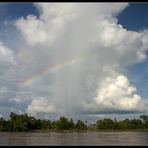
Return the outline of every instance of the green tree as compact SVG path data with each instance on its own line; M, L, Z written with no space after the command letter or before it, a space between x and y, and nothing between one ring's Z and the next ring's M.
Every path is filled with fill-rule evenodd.
M82 121L80 120L78 120L75 126L75 129L80 130L86 130L87 128L86 124Z
M140 119L142 119L143 124L143 128L148 129L148 116L146 115L142 115L141 114Z
M73 129L74 128L74 124L73 119L70 119L69 126L70 129Z
M10 115L10 120L8 122L10 132L11 131L23 131L34 130L36 127L36 120L35 118L30 116L30 117L26 114L20 114L22 115L16 114L12 112Z
M141 120L139 119L131 119L130 122L131 125L130 125L132 129L140 129L144 128L144 126Z
M120 127L120 122L115 118L113 122L113 129L118 130L122 127Z
M148 116L146 115L141 115L140 118L141 119L144 121L147 121L148 120Z
M114 123L112 119L106 118L102 120L98 120L97 123L98 130L99 129L114 129Z
M57 121L53 121L52 123L51 121L51 129L58 129L58 125Z
M120 125L121 129L125 130L128 129L132 129L131 125L130 120L126 118L127 119L122 120L120 123Z
M70 129L70 121L69 123L68 118L66 118L62 116L63 117L59 117L61 118L57 121L57 128L62 130L66 130Z
M86 130L89 126L89 129L104 129L102 130L109 129L120 129L124 130L129 129L148 129L148 116L146 115L142 115L141 114L140 119L129 119L127 118L123 120L118 120L115 118L114 120L107 118L100 120L98 120L95 124L87 126L85 123L87 123L87 121L84 122L80 120L78 120L76 124L74 124L73 119L69 119L63 116L59 118L59 120L51 122L50 120L40 119L36 119L35 117L29 116L26 114L17 114L13 112L11 112L9 116L10 118L7 120L3 119L5 118L0 118L0 131L26 131L40 129L48 130L49 129L54 129L67 130L71 129L82 130Z
M51 129L51 121L49 120L41 120L41 129L47 129L45 130L50 129Z
M6 129L6 125L5 127L6 124L6 120L5 122L4 118L0 118L0 131L5 131Z

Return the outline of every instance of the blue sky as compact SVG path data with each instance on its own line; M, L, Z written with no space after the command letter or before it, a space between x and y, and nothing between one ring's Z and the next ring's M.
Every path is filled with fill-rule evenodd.
M125 3L119 3L115 5L112 3L106 3L107 10L101 9L104 7L99 3L95 5L84 4L82 7L78 5L72 7L68 5L41 4L25 3L0 3L0 78L1 83L0 88L0 115L7 116L11 111L20 112L26 112L36 116L49 117L64 115L78 117L84 114L90 118L90 114L95 115L105 115L109 114L130 115L132 113L140 114L142 110L136 110L137 106L140 106L138 99L143 100L148 99L148 58L147 42L148 16L148 3L129 3L129 6ZM130 99L134 101L135 105L128 108L123 105L124 100L130 106ZM103 96L105 90L110 96ZM121 85L121 88L116 87L117 83ZM112 86L117 90L109 90ZM128 90L132 90L131 94L127 94ZM119 103L116 99L121 97ZM114 12L118 14L116 18ZM122 29L118 26L122 24ZM92 24L96 24L97 28ZM110 103L116 106L109 105ZM146 100L144 104L146 107Z
M119 23L123 25L123 27L127 28L129 30L135 30L133 31L141 30L145 28L148 28L148 22L147 15L146 15L148 12L148 4L143 2L144 3L136 2L132 3L130 3L130 6L125 9L118 17L119 19Z
M6 22L11 22L12 20L12 22L17 19L23 16L24 17L25 17L29 14L33 14L37 16L38 16L38 12L36 8L33 4L34 3L29 3L25 2L27 3L18 2L14 3L15 2L10 2L8 3L1 3L0 8L0 25L1 23L0 27L1 33L2 35L0 36L2 41L5 42L9 42L10 47L11 46L14 46L12 42L11 44L11 39L9 38L13 38L14 34L16 35L15 32L16 32L16 28L13 24L13 23L10 24ZM16 38L16 41L18 38L20 37ZM7 33L8 31L9 33L9 34Z
M31 13L32 14L38 15L38 12L36 8L33 4L34 3L25 2L27 3L18 2L16 3L12 2L12 3L11 2L7 3L1 3L1 13L0 15L2 23L3 21L8 19L11 20L18 18L22 16L26 16Z
M137 31L148 28L148 16L147 18L148 10L148 3L145 2L141 3L136 2L134 3L130 3L130 6L125 9L118 17L118 23L123 25L123 27L129 30L136 31ZM147 89L148 85L148 76L147 78L148 70L148 60L143 61L145 62L139 63L134 65L129 68L129 76L133 82L137 87L139 91L139 92L144 98L148 98L148 93ZM148 56L148 53L147 54Z

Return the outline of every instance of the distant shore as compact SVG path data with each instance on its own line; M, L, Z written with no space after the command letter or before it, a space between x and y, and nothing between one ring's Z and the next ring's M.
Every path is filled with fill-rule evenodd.
M17 132L31 131L36 132L94 132L125 132L123 131L130 132L147 132L148 130L148 116L146 115L141 115L140 118L128 119L128 118L121 120L117 120L116 118L112 119L108 118L100 119L98 119L95 123L91 124L86 121L78 120L75 123L71 117L70 119L63 116L58 119L59 120L52 121L49 119L36 119L36 118L32 116L28 116L27 114L17 114L13 112L10 113L10 118L7 120L3 119L5 118L0 118L0 131Z
M136 129L133 129L129 130L34 130L30 132L148 132L148 129L143 130L145 129L138 129L134 130Z
M91 129L83 130L60 130L54 129L56 130L52 129L48 129L50 130L37 130L23 131L0 131L1 132L17 132L15 133L19 132L17 133L24 132L63 132L64 133L69 132L73 133L71 132L79 132L77 133L82 132L148 132L148 129L137 129L123 130L96 130L98 129L94 130L89 130Z

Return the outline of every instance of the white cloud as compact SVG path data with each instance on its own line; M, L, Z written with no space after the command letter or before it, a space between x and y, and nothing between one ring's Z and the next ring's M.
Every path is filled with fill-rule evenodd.
M102 17L114 18L110 16L112 15L116 15L124 9L128 4L125 3L123 4L116 3L112 5L113 6L103 3L98 5L91 3L92 4L87 3L83 4L79 3L39 3L35 4L39 9L41 14L40 15L39 20L36 16L30 15L29 14L25 20L23 17L17 20L16 23L17 28L21 31L24 37L28 44L33 46L39 43L50 44L55 43L55 42L62 34L66 28L68 23L69 24L74 23L74 21L76 21L82 18L83 16L83 20L87 19L89 16L89 19L93 18ZM89 14L87 11L89 8L92 12ZM104 7L107 7L106 11L104 11ZM101 15L98 14L101 13Z
M22 16L22 18L16 21L16 25L18 28L22 33L25 38L25 39L29 45L33 46L39 43L50 44L54 43L55 40L59 37L62 32L64 28L64 25L76 17L77 11L79 11L80 8L77 9L76 4L53 4L44 4L40 3L42 4L36 4L41 11L42 12L39 19L37 19L37 17L32 15L28 15L26 20Z
M29 114L37 115L35 114L39 113L52 113L56 112L56 109L54 105L50 104L50 101L49 103L48 99L42 97L40 98L36 98L33 100L32 101L30 105L28 106L27 111Z
M102 112L106 113L119 112L119 113L126 112L140 112L144 111L144 106L142 102L141 97L137 94L136 93L137 90L136 89L129 81L124 75L118 75L114 77L108 77L100 84L98 89L97 91L97 95L94 99L92 104L92 101L91 103L86 105L86 112L89 111L93 113L97 113Z
M9 63L14 62L14 55L13 51L6 47L6 45L5 47L1 41L0 44L0 63L5 62L11 62Z
M46 29L44 27L44 23L36 18L36 16L29 15L28 17L27 15L27 20L26 20L23 18L19 19L16 24L17 24L18 29L21 29L21 30L27 42L31 44L29 45L33 45L39 42L40 43L44 42L46 40L47 36ZM27 29L22 29L20 28L25 28Z
M88 113L101 112L137 112L143 110L142 103L142 98L136 92L135 86L131 85L129 80L125 75L127 68L139 62L146 60L146 55L145 53L148 48L148 42L147 38L148 34L147 30L137 32L126 30L122 25L118 24L118 19L115 17L129 5L125 3L69 3L39 3L34 5L38 8L40 14L39 17L33 15L29 15L25 18L22 17L16 21L15 25L23 36L25 42L21 46L16 56L17 62L19 65L19 74L21 77L23 82L30 80L28 85L26 86L19 82L19 91L24 92L23 96L17 95L13 96L13 101L21 103L24 98L28 98L26 104L30 102L26 110L29 113L37 114L41 112L47 113L56 112L60 114L75 114L75 112L80 112L86 109ZM65 62L67 66L63 66ZM21 100L17 98L21 96ZM55 105L59 110L55 109ZM79 58L82 60L77 60Z

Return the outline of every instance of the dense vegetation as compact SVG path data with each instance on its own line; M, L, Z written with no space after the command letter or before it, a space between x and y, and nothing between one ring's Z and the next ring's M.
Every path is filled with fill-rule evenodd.
M78 120L75 124L73 120L74 119L69 119L65 117L60 117L57 121L53 121L42 119L37 119L31 116L29 116L26 114L17 114L13 112L12 111L9 117L11 117L7 120L3 119L5 118L0 118L0 131L22 131L41 130L84 130L88 129L103 130L122 130L141 129L148 129L148 116L146 115L142 115L138 118L140 119L128 119L120 120L114 119L114 120L107 118L106 118L99 120L94 124L88 125L84 122L80 120Z
M13 112L11 112L9 120L6 121L4 118L0 118L0 131L22 131L39 130L51 130L49 129L56 130L73 130L71 129L80 130L86 130L87 128L87 127L83 121L78 120L76 124L75 122L74 124L73 119L69 119L65 117L61 117L56 121L51 122L50 120L41 119L37 119L31 116L29 116L26 114L17 114Z

